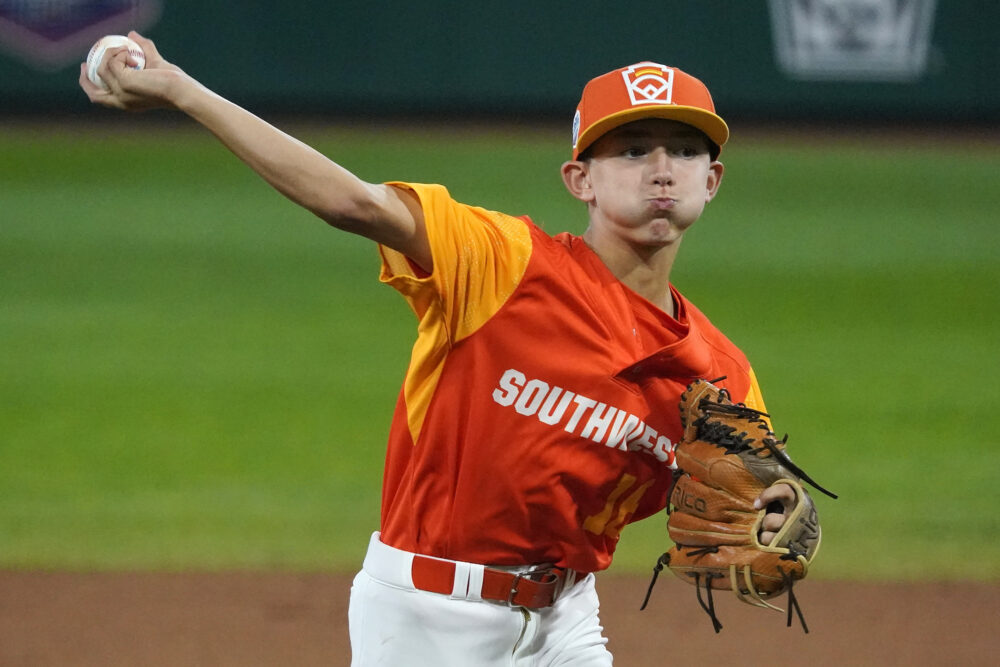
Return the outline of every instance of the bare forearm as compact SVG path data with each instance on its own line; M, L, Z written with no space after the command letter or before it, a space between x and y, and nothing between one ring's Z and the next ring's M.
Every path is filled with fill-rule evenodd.
M371 186L306 144L279 130L253 114L189 79L180 85L175 100L177 108L211 131L231 151L283 195L333 225L353 231L362 231L359 227L370 214L368 202L377 194Z
M322 154L206 88L162 57L152 41L133 31L128 34L144 50L146 66L140 71L128 66L130 57L123 46L107 50L97 72L106 87L102 87L90 80L86 63L80 65L80 85L92 102L114 108L133 111L167 107L179 109L214 133L225 146L282 194L336 227L365 236L405 254L427 271L431 271L432 259L421 207L413 195L387 186L366 183Z

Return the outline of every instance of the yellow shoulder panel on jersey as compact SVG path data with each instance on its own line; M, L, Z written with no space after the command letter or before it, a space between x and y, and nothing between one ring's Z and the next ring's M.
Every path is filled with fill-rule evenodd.
M432 274L426 275L418 272L404 255L379 245L382 261L381 281L392 286L403 295L419 319L418 332L404 386L409 426L413 442L417 442L426 412L436 389L448 352L454 343L472 334L494 315L513 293L524 274L531 256L531 234L526 221L500 213L455 202L443 186L399 183L389 183L397 187L408 188L418 196L422 206L434 264Z
M766 408L758 381L752 368L749 369L750 383L750 387L744 402L746 406L758 411L766 413ZM768 425L771 426L770 420L768 419Z

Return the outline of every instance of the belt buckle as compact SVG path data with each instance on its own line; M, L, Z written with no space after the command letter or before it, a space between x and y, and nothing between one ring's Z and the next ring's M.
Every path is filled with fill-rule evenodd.
M552 602L555 603L562 595L570 581L570 576L574 577L573 582L575 585L575 571L567 568L551 567L544 573L555 578Z
M512 608L518 606L522 606L514 604L514 599L519 591L518 586L523 577L522 573L518 572L514 576L511 586L507 596L506 603L508 607Z
M514 603L514 599L519 591L519 583L524 579L541 584L553 584L553 592L551 598L546 606L553 604L560 596L565 586L567 570L553 566L542 569L536 569L525 572L516 572L506 599L506 604L510 607L518 607L525 606Z
M553 593L553 603L560 598L566 586L570 570L558 568L553 568L549 571L558 579L555 583L555 589Z

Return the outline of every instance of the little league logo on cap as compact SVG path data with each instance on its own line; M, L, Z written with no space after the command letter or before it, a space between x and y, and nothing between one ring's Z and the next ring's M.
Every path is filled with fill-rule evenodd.
M577 159L579 155L605 133L623 124L646 118L661 118L686 123L700 130L720 148L728 140L729 132L726 123L715 112L715 107L707 87L698 79L678 69L649 61L645 61L614 70L589 81L585 87L573 121L573 159Z
M633 105L649 103L671 104L674 70L670 68L654 63L641 63L624 69L622 73L629 95Z

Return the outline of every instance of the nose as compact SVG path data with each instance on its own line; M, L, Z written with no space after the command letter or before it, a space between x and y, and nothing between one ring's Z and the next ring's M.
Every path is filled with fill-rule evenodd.
M667 150L663 147L658 147L650 153L649 163L650 169L650 179L652 183L658 186L668 186L673 184L672 167L672 159Z

